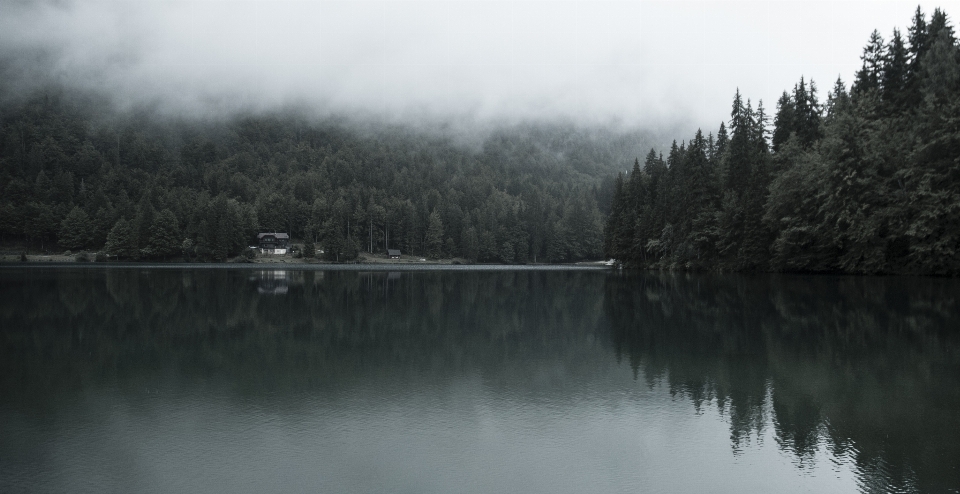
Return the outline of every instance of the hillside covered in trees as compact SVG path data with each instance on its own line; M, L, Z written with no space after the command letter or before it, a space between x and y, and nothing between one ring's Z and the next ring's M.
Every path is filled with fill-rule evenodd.
M8 246L50 252L87 250L104 252L122 259L172 259L223 260L243 253L259 231L283 231L304 244L306 254L323 251L325 259L342 262L356 258L358 251L384 252L387 247L426 257L459 257L469 261L514 263L574 261L602 256L602 228L612 195L613 171L650 143L637 133L579 129L572 126L521 124L490 131L471 143L416 128L312 118L286 113L246 115L210 121L160 118L148 111L114 112L103 95L82 94L62 88L48 88L22 98L7 97L0 113L0 239Z
M736 271L795 271L818 272L960 274L960 48L945 11L937 9L929 18L918 8L906 35L895 29L887 42L874 30L862 55L863 64L849 90L839 78L821 102L816 83L801 78L791 91L782 93L773 118L760 102L756 108L737 91L728 126L721 124L715 135L697 131L691 140L672 146L666 157L653 150L626 175L617 178L612 206L605 229L605 252L631 267Z

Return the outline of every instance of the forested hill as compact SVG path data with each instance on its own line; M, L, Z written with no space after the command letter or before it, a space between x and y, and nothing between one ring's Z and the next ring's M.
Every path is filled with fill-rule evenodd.
M783 93L772 116L759 103L756 108L737 91L728 127L722 124L714 136L697 132L688 142L673 145L666 158L652 151L630 173L617 179L612 209L605 230L606 253L631 266L678 269L803 271L812 272L960 274L960 48L946 13L938 9L928 18L918 9L906 34L895 30L887 41L875 30L862 54L863 63L848 91L839 78L821 102L816 84L801 79L791 91Z
M351 260L361 251L383 252L388 247L427 257L455 257L484 262L561 262L602 256L602 229L612 196L614 172L654 141L639 134L600 130L589 131L565 125L513 125L467 140L409 127L348 123L334 119L318 120L283 113L254 115L213 121L159 119L146 111L119 113L108 110L103 96L78 94L65 89L47 89L17 100L8 97L0 115L0 233L3 243L48 251L97 250L128 259L188 258L222 260L242 253L260 231L284 231L333 260Z

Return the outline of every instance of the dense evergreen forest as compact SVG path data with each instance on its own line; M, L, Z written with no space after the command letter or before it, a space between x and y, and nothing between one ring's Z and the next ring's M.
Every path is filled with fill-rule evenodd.
M659 153L654 146L641 162L637 149L658 144L646 136L557 125L517 125L486 133L469 143L439 133L383 124L371 125L278 112L210 120L161 118L149 110L113 111L108 98L49 85L27 96L16 96L0 85L0 241L7 246L48 252L91 250L126 259L167 259L224 260L243 253L259 231L285 231L304 246L304 253L336 261L352 261L361 251L382 252L388 247L431 258L454 257L483 262L561 262L608 256L634 267L705 270L958 274L960 267L960 47L946 13L936 9L929 18L918 9L905 36L895 29L887 42L875 30L864 49L862 65L849 90L839 77L822 102L816 83L803 79L780 97L774 114L736 92L730 121ZM613 173L632 160L633 170L612 179Z
M666 158L653 150L626 175L617 179L612 207L605 229L605 252L631 267L741 271L803 271L812 272L960 274L960 48L946 13L938 9L929 18L918 8L906 35L895 29L887 42L874 30L862 55L863 64L849 90L839 77L822 103L815 83L801 78L791 91L782 93L772 119L760 102L756 108L737 91L728 127L721 124L715 135L698 131L691 140L671 147Z
M50 87L28 96L6 98L0 113L0 238L7 246L52 252L90 250L125 259L225 260L249 250L259 230L287 232L304 247L303 253L337 261L354 260L360 251L383 253L387 247L426 257L458 257L468 261L513 263L574 261L602 256L602 228L612 195L614 171L650 144L650 138L637 133L583 129L568 125L517 124L486 132L472 142L432 130L348 121L331 117L320 120L285 112L239 116L212 121L160 118L148 110L115 112L106 97Z

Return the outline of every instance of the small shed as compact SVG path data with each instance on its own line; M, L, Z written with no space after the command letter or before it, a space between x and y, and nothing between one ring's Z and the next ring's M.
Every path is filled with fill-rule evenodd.
M388 258L393 259L400 259L401 254L400 250L396 249L389 249L387 250Z
M270 232L258 233L258 242L261 253L268 254L286 254L289 241L289 235L286 233Z

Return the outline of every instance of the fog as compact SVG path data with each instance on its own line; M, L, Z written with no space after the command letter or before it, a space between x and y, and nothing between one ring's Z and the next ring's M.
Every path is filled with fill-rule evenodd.
M801 76L817 81L822 99L839 75L849 84L860 65L860 54L872 30L878 28L886 40L896 26L906 35L916 2L545 1L422 1L390 0L358 2L263 0L211 0L165 1L135 0L33 1L6 0L0 4L0 55L8 88L23 92L50 82L108 94L121 109L149 105L167 114L205 116L296 107L321 115L344 114L392 121L463 119L480 123L559 120L580 124L656 128L683 126L714 128L729 117L731 99L737 88L755 103L761 98L771 114L781 91L791 88ZM937 5L922 3L927 16Z

